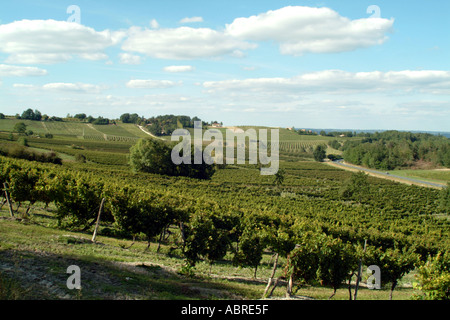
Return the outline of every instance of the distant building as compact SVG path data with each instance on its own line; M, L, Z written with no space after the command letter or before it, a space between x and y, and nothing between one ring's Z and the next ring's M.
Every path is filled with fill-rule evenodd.
M212 123L212 127L219 128L223 126L219 123L215 122L216 123Z

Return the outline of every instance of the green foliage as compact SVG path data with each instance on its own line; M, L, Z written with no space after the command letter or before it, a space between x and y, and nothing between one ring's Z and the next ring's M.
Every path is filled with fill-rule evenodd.
M344 159L351 163L381 170L393 170L397 168L408 167L413 165L419 160L433 163L435 165L440 165L450 167L450 140L445 137L422 133L416 133L392 131L381 132L383 133L367 134L365 139L358 141L347 141L343 147L344 151Z
M450 213L450 183L447 183L447 186L440 191L439 203L439 207L442 212L448 214Z
M314 150L313 154L316 161L321 162L325 159L326 155L326 146L321 144L322 145L318 145Z
M216 170L213 165L206 164L203 160L201 164L194 164L194 151L191 152L191 164L185 164L175 165L172 160L172 149L169 145L162 141L154 139L140 139L130 150L129 162L130 166L134 172L144 172L172 176L183 176L201 179L210 179Z
M110 120L106 118L100 117L98 117L98 118L92 121L91 123L95 125L106 125L110 124Z
M364 264L378 264L382 271L382 284L402 276L411 268L412 247L423 256L434 254L439 250L448 251L450 223L446 220L433 217L431 213L438 212L439 190L396 184L389 181L370 179L370 189L377 195L365 198L363 205L342 200L339 191L343 181L353 176L349 173L317 162L284 163L285 179L281 188L289 197L273 192L272 181L260 176L257 169L239 166L221 170L209 181L142 173L136 174L121 168L71 162L61 166L0 157L0 183L9 182L14 189L14 201L39 201L56 204L60 228L87 229L95 223L101 199L106 199L102 222L111 223L112 234L128 237L136 236L156 240L167 225L185 230L184 237L170 237L170 246L183 253L189 266L184 269L190 272L197 261L204 260L213 263L230 255L238 266L258 269L265 252L274 252L289 258L285 273L299 283L319 283L336 288L346 280L355 268L351 266L360 256L359 243L365 239L374 247L368 249Z
M28 120L32 120L39 121L42 119L42 115L41 115L40 111L37 110L33 111L32 109L28 109L24 111L21 116L21 119Z
M339 191L340 196L345 199L357 199L360 201L365 197L369 196L370 190L370 186L368 182L368 175L362 171L357 172L352 174L350 178L345 181Z
M274 184L277 186L282 185L285 178L285 170L280 168L274 176Z
M412 297L417 300L450 300L450 256L449 252L444 253L440 252L437 255L428 257L427 261L418 268L418 274L416 277L418 282L414 284L415 289L417 289L421 292L416 294Z
M29 146L28 141L28 139L24 137L19 137L19 140L18 138L17 143L21 146L25 146L25 147Z
M381 282L385 284L390 282L391 286L390 299L392 299L392 294L400 279L407 273L413 270L419 261L419 255L411 248L404 247L403 249L395 248L388 248L384 250L380 248L375 249L373 248L368 250L364 260L367 265L376 265L380 268L381 276Z
M138 114L134 113L133 114L127 113L125 113L120 116L120 120L124 123L139 123L142 119Z
M19 122L15 124L13 131L18 133L20 134L24 134L26 131L26 126L27 128L26 124L22 122Z
M338 150L341 148L341 144L336 140L330 140L332 141L328 142L328 145L332 148Z
M179 116L171 115L160 115L162 116L153 117L145 120L145 122L149 124L147 128L153 135L160 136L164 136L171 135L173 131L180 127L185 128L194 128L194 121L202 121L196 117L191 118L188 116L177 115ZM131 122L131 115L130 120Z
M46 163L62 164L62 160L58 157L56 153L52 152L43 153L39 152L33 151L25 147L28 143L27 139L21 136L18 141L19 145L0 147L0 154L10 157L20 159L24 159L30 161L36 161Z

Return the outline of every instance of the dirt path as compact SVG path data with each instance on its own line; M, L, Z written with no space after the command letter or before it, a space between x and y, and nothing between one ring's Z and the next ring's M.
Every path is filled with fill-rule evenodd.
M346 163L342 160L338 160L331 162L325 162L329 165L354 172L359 171L363 171L367 173L372 176L411 185L416 185L424 187L428 187L441 189L446 186L438 183L434 183L417 179L408 178L395 175L375 170L366 168L359 166L351 164Z
M141 130L142 131L148 135L156 139L163 140L164 140L163 138L159 137L158 137L147 131L142 127L144 126L138 126Z
M98 132L103 135L105 141L107 141L107 134L104 133L95 128L90 122L88 125L91 129L92 129Z

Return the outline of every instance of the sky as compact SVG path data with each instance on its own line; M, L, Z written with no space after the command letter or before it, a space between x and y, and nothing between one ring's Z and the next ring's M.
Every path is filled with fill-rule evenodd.
M20 114L29 107L45 114L63 117L83 113L97 117L119 118L122 113L136 113L147 118L165 114L197 116L204 121L219 121L229 126L248 125L303 128L450 131L450 1L363 0L303 1L297 0L221 1L185 0L145 1L18 0L3 2L0 12L0 112L9 115Z

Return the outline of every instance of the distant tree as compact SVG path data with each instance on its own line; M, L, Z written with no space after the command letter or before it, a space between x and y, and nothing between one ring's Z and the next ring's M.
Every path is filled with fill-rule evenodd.
M160 140L152 139L141 139L133 146L130 149L129 163L133 171L138 172L146 172L172 176L185 176L200 179L210 179L215 171L214 165L209 165L203 161L201 164L194 164L194 151L191 152L192 159L191 164L185 164L175 165L172 160L172 149L170 145Z
M13 129L13 131L18 133L20 134L24 134L26 131L26 127L27 127L25 123L21 122L17 122L19 123L16 123Z
M145 172L168 175L174 175L175 168L171 158L171 150L164 142L153 139L140 139L130 150L130 165L134 172Z
M23 112L21 116L21 119L30 120L34 120L34 112L33 110L29 108L30 109L28 109L24 111Z
M100 116L101 117L99 117L92 122L92 124L99 125L107 125L110 123L109 119L105 118L104 118Z
M319 145L314 149L313 153L314 159L317 161L322 162L323 160L326 156L326 146L324 145Z
M0 119L5 119L5 115L2 113L0 113Z
M42 115L40 111L39 110L35 110L34 112L34 116L33 120L37 121L41 121L42 117Z
M40 121L42 119L42 115L41 115L40 111L36 110L34 111L30 108L22 112L21 119L30 120Z
M85 113L79 113L81 114L77 114L73 117L80 120L81 121L85 120L87 117Z
M120 120L124 123L130 123L130 115L129 113L125 113L120 116Z

